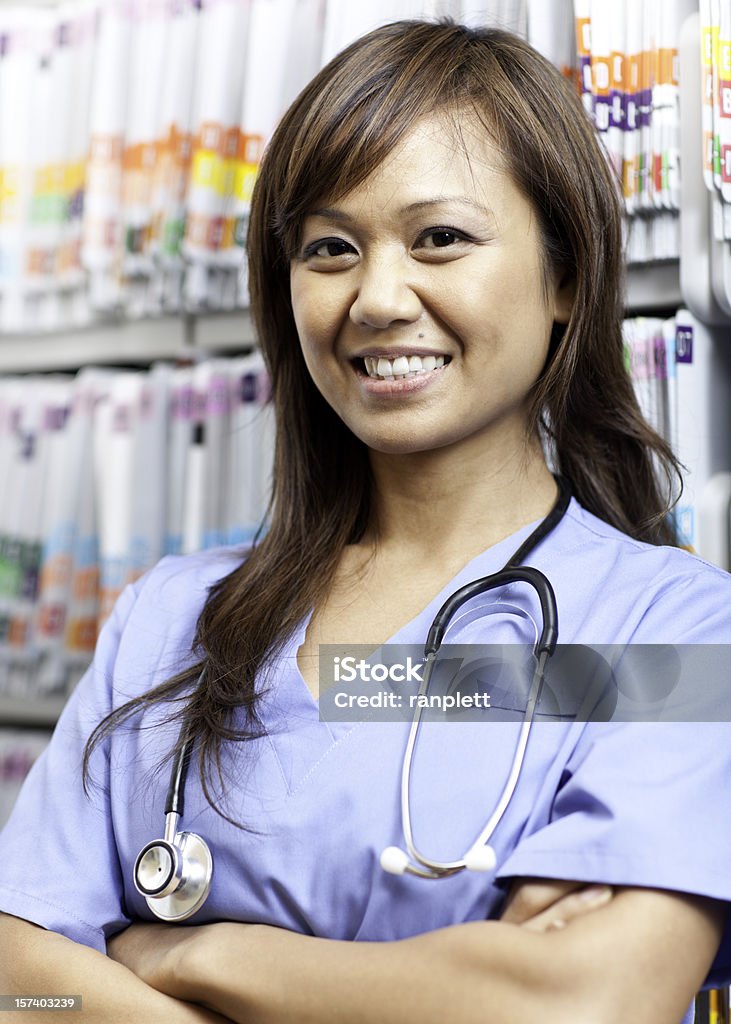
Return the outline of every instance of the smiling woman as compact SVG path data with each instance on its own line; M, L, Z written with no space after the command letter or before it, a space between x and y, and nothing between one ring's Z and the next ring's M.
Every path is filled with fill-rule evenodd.
M731 640L731 579L675 545L670 509L678 469L673 454L641 417L623 361L621 330L621 222L617 186L580 102L557 71L520 39L501 31L416 21L390 24L356 41L319 73L286 113L269 145L254 192L248 240L252 310L271 377L278 433L269 525L249 551L227 549L165 561L123 594L100 640L93 666L73 696L0 841L0 992L80 991L86 1021L409 1022L668 1024L680 1021L704 978L728 984L731 817L723 811L731 776L731 731L725 722L530 721L557 637L567 645L726 644ZM469 721L372 720L331 722L319 713L320 646L415 644L424 651L423 698L441 639L460 644L530 645L531 683L500 694L520 720L493 717L491 705ZM199 832L214 855L212 882L190 908L183 897ZM150 923L180 905L195 915L187 928Z
M303 219L298 250L290 265L291 302L305 362L316 387L347 427L373 452L405 453L449 446L456 456L464 444L488 463L498 459L532 459L547 477L543 453L529 421L530 397L547 359L553 326L569 322L575 282L551 272L546 282L543 242L532 207L507 172L499 151L476 118L462 114L458 135L453 117L443 112L422 118L369 177L337 202L328 200Z

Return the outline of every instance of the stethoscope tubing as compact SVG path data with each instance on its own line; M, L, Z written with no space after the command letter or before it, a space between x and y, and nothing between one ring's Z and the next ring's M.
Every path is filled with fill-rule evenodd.
M535 666L532 682L509 773L493 812L463 858L452 861L440 861L429 858L418 849L414 840L410 806L410 793L414 759L422 716L422 700L417 700L409 732L402 766L400 799L403 836L411 863L404 862L400 870L428 879L446 877L468 868L467 857L474 851L484 850L507 810L519 780L544 679L546 663L555 650L558 638L558 615L555 594L548 578L534 567L519 564L561 521L570 503L571 493L567 480L556 476L559 492L552 509L499 571L461 587L445 601L436 614L429 630L424 650L425 670L419 692L420 697L426 694L439 650L449 624L461 606L475 597L498 587L523 582L531 586L537 594L541 607L542 629L534 647Z
M411 724L402 766L401 783L401 810L404 839L409 855L416 864L412 864L409 871L425 878L434 879L456 873L468 867L465 858L453 861L439 861L426 857L416 846L411 822L410 791L414 759L422 713L420 700L417 705ZM470 846L470 850L485 846L489 841L509 806L521 773L530 734L545 675L545 665L551 652L545 651L535 652L536 664L523 719L521 724L509 775L491 817ZM419 696L426 694L437 653L428 654ZM427 871L419 872L417 864L421 865Z

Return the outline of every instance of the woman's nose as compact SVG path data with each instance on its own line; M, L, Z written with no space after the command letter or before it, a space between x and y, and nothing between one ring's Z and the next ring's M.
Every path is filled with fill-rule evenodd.
M422 310L422 303L407 275L407 270L398 258L383 257L362 267L357 293L350 310L350 320L358 325L382 329L400 321L412 322L420 317Z

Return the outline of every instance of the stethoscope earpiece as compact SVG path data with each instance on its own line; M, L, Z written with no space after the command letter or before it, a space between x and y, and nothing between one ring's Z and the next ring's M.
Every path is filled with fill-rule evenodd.
M432 878L444 877L447 873L455 873L462 868L472 872L481 873L491 872L496 867L497 859L494 849L489 846L484 846L470 849L465 855L463 863L449 872L442 870L436 870L428 867L424 870L413 864L408 854L399 847L389 846L383 850L380 859L380 865L385 872L395 875L412 874L419 877Z
M395 875L402 875L408 871L410 862L407 854L401 848L394 846L389 846L382 851L380 858L380 865L385 872Z
M479 873L485 873L493 871L496 867L497 863L496 853L492 847L487 845L477 848L473 848L465 854L465 868L469 871Z

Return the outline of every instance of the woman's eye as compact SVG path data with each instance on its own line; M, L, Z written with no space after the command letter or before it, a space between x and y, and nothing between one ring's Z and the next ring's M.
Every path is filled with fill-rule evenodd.
M303 252L305 260L312 257L327 258L336 258L340 256L354 252L353 246L341 239L332 238L318 240L306 246Z
M457 239L457 235L453 232L443 230L434 232L427 238L431 238L431 244L433 247L440 248L448 246L454 243Z
M455 229L443 228L429 229L421 235L417 243L417 247L429 249L443 249L451 247L457 243L467 241L466 236Z

